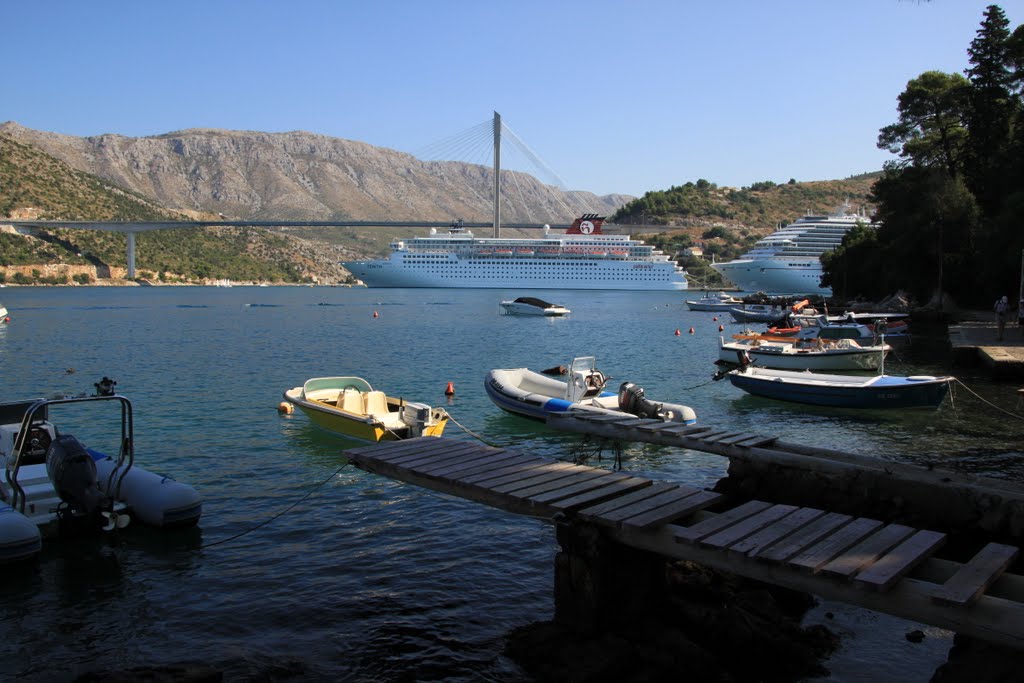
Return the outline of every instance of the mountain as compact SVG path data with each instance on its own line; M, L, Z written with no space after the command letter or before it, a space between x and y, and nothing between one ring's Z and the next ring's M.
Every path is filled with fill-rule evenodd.
M155 231L138 234L136 241L136 261L141 277L174 282L192 282L224 278L242 281L310 282L340 282L348 276L337 262L352 257L354 252L336 246L261 229L229 227ZM0 134L0 215L17 219L116 220L152 221L167 220L217 220L216 215L192 211L185 212L166 210L150 199L121 188L101 178L82 172L34 147ZM0 282L60 284L124 278L127 239L123 233L91 230L57 229L16 230L8 226L0 227Z
M448 221L460 218L469 221L490 221L493 172L489 167L458 162L427 162L397 151L306 132L269 133L207 129L193 129L146 137L130 137L108 134L83 138L29 129L11 121L0 125L0 133L42 150L79 171L89 173L176 210L197 210L250 220L331 220ZM564 192L524 173L503 171L505 188L514 188L518 199L504 203L501 216L505 222L568 222L580 212L612 213L633 197L622 195L597 196L587 192Z

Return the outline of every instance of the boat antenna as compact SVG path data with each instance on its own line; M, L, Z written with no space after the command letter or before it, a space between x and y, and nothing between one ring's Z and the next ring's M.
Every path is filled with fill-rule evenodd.
M500 234L500 160L501 122L501 117L499 113L495 111L494 114L493 131L494 139L494 188L493 192L494 196L493 217L493 238L499 238Z

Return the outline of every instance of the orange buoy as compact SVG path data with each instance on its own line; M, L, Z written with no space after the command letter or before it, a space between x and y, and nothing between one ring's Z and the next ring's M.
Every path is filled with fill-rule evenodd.
M287 402L283 401L278 405L278 412L282 414L287 414L289 415L293 413L293 405Z
M680 336L681 333L679 328L678 327L675 331L675 336Z
M374 311L373 314L373 318L378 318L379 316L377 311Z
M690 328L689 329L689 334L694 334L694 328L692 327Z
M724 326L720 324L718 328L718 329L721 333L724 329Z
M717 322L718 321L718 317L716 315L714 318L713 316L713 321Z
M444 394L447 396L453 396L455 392L454 387L452 382L448 382Z

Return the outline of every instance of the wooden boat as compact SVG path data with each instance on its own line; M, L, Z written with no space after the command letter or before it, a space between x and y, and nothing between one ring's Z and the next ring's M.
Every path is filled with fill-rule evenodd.
M500 302L501 309L504 314L511 315L559 316L569 314L571 311L562 305L551 303L535 297L520 297L513 300Z
M829 340L820 339L808 340L792 338L765 338L753 336L728 343L720 336L719 361L723 363L741 364L744 354L758 367L797 370L876 370L892 347L886 344L862 345L851 339Z
M179 528L196 524L202 513L202 498L192 487L135 465L132 407L128 399L113 392L113 380L105 379L97 385L97 396L19 401L0 404L0 451L4 472L0 479L0 563L30 559L40 552L44 538L81 536L122 528L133 520L158 528ZM50 406L69 404L92 404L96 402L111 402L119 404L120 432L117 456L111 456L84 445L73 435L60 432L50 417Z
M832 407L879 409L923 407L936 407L940 405L955 378L948 376L893 376L882 374L870 376L860 376L791 371L756 367L752 365L744 365L720 375L728 378L733 385L751 394L779 400Z
M449 418L445 409L389 396L382 391L374 390L366 380L352 376L311 378L300 387L295 387L284 392L284 398L287 403L298 407L317 426L337 434L362 441L377 442L384 440L398 440L421 436L441 436Z
M575 357L565 372L565 380L525 368L495 369L488 372L484 383L487 394L498 407L508 412L543 421L552 414L579 410L621 415L625 417L645 417L689 424L697 421L693 409L682 405L651 401L645 397L643 389L630 382L623 382L617 394L604 389L607 379L595 366L595 357Z

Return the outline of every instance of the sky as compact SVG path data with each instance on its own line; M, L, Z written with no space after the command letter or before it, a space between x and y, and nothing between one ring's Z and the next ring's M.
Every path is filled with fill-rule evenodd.
M302 130L419 155L492 119L494 112L570 190L639 195L703 178L722 186L740 187L767 180L777 182L839 179L879 169L894 156L876 148L879 129L897 120L897 98L910 80L929 70L962 73L968 66L967 50L992 0L470 0L179 0L175 2L50 0L2 0L0 22L5 27L0 60L0 122L13 121L33 129L78 136L112 133L136 137L199 128L280 132ZM1024 0L998 1L1013 28L1024 22ZM502 168L523 164L503 147Z

